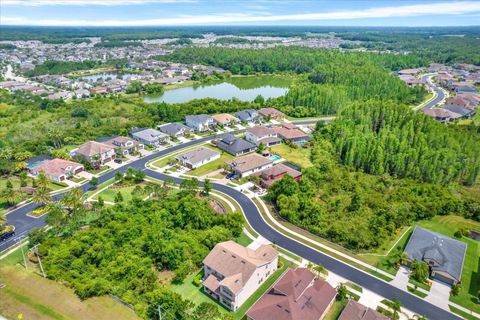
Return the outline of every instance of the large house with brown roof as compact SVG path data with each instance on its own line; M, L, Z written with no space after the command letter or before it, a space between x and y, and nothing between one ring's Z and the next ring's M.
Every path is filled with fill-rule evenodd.
M212 116L214 123L219 124L217 125L225 126L235 124L241 123L239 122L241 121L237 118L229 114L225 113L221 114L220 114Z
M236 158L226 163L235 174L237 176L242 178L250 175L256 172L269 168L273 165L273 161L270 159L255 153L237 158Z
M281 163L279 163L271 167L253 174L259 177L261 186L267 188L269 187L277 181L282 179L285 175L289 175L296 181L300 181L302 174L301 172Z
M268 108L262 108L258 110L259 115L265 119L283 120L285 118L285 114L280 111L276 109L271 107L266 107Z
M363 305L352 299L351 298L337 320L391 320L388 317L374 310Z
M297 143L310 141L311 139L309 136L299 129L293 124L289 123L286 123L279 127L275 127L274 129L278 136L279 137L283 139L288 141Z
M229 309L233 311L243 304L274 272L277 268L278 262L278 253L272 245L263 245L254 250L242 246L233 241L226 241L216 245L204 260L204 274L203 283L204 291Z
M281 143L281 139L278 137L276 131L271 128L266 127L262 126L254 126L246 130L245 137L246 140L257 145L262 144L266 146L271 146L276 145Z
M73 151L74 156L81 158L90 163L94 165L103 164L112 160L115 158L115 151L113 147L109 145L102 143L94 141L90 141L81 145L77 149Z
M50 179L54 181L61 182L78 173L84 171L84 166L81 164L76 162L55 158L57 159L46 160L35 166L29 169L30 173L34 176L37 176L41 171Z
M294 269L289 269L273 286L267 293L263 295L247 313L247 320L318 320L323 318L333 303L337 294L336 290L327 282L320 278L316 278L312 272L305 268L298 268Z

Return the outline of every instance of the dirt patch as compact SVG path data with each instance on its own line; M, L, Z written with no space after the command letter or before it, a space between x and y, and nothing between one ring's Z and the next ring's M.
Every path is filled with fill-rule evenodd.
M219 202L218 201L214 199L210 199L209 202L209 204L214 211L220 214L226 214L227 212L226 208Z

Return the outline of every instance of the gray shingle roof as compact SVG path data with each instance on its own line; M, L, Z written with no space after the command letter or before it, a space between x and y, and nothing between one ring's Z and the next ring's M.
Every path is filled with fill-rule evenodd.
M132 137L140 139L151 142L154 142L164 138L168 135L157 130L149 128L146 128L146 129L134 132L132 132Z
M460 114L463 116L473 113L471 112L473 111L460 106L449 105L445 105L443 108L452 112Z
M466 243L465 243L416 226L405 249L405 251L409 260L418 260L416 261L433 260L435 261L440 265L431 267L433 271L439 271L447 273L458 281L460 280L467 247Z
M167 134L171 136L174 136L178 134L181 130L191 131L191 128L188 127L182 124L174 123L170 123L168 124L162 125L157 128L162 132Z
M254 109L245 109L247 110L242 110L235 113L236 116L242 121L252 121L253 119L258 117L258 112Z
M248 152L255 149L257 147L253 144L243 139L239 138L227 133L221 136L221 138L217 142L217 147L231 154L235 155L244 152Z
M211 116L204 114L200 114L198 115L188 115L185 117L186 121L192 121L196 123L207 123L213 121L213 119Z

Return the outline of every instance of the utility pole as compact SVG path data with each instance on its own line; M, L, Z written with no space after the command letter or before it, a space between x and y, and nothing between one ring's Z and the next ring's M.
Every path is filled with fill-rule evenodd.
M24 263L25 269L28 270L28 267L25 255L23 248L23 246L21 246L21 250Z
M35 253L39 261L39 264L43 277L46 278L46 275L43 268L41 261L40 255L38 253L38 246L39 245L35 246L34 251L35 249Z

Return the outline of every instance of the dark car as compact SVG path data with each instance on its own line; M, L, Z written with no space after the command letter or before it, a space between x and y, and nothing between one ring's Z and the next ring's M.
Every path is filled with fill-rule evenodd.
M9 231L0 231L0 238L0 242L6 240L11 237L15 235L15 233L14 229L9 230L7 229ZM4 229L1 227L0 227L0 230Z
M122 159L117 158L113 160L115 161L114 162L119 164L122 163Z
M231 173L229 173L226 177L227 179L231 179L235 177L235 173L233 172Z

